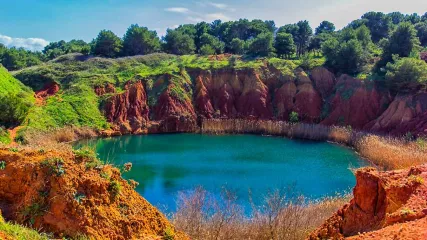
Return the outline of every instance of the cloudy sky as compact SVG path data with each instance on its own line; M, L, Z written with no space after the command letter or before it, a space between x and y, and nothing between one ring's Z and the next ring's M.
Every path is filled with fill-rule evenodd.
M243 18L269 20L274 20L278 26L303 20L309 20L314 29L323 19L334 22L337 28L341 28L351 21L358 18L367 11L377 11L388 12L399 11L405 13L417 13L421 15L427 12L426 0L407 0L403 1L387 0L251 0L211 0L89 0L0 0L0 42L8 46L16 46L34 50L40 49L50 41L80 39L91 41L101 29L110 29L121 37L129 25L136 23L157 31L160 35L164 34L167 28L173 28L180 24L204 21L209 22L218 19L225 21Z

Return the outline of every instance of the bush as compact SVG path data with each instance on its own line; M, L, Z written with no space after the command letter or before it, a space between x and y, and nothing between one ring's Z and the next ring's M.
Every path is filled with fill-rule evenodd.
M298 113L293 111L293 113L292 111L289 115L289 121L292 123L298 123L299 121L299 115Z
M15 94L10 93L0 97L0 124L8 128L19 125L23 121L27 115L28 111L33 104L28 102L23 93Z
M406 91L411 91L418 90L421 88L425 88L427 84L427 63L422 60L411 58L404 58L400 59L395 59L395 63L388 63L386 67L386 75L387 85L393 90L397 92Z
M111 180L108 190L111 194L114 200L115 199L116 199L120 193L121 192L121 188L122 188L120 183L118 181L114 180L112 182Z

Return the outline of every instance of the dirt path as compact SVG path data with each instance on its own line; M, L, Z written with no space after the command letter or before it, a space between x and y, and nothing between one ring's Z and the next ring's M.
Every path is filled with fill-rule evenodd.
M15 141L16 135L17 137L17 133L22 127L23 126L19 126L17 127L16 127L12 129L8 129L9 135L11 139L11 141L10 145L13 146L15 146L19 144Z

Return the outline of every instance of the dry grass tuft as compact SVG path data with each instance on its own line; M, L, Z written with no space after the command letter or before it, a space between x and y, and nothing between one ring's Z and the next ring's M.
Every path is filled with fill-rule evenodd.
M272 240L287 239L291 240L304 239L312 231L321 224L344 204L349 201L349 196L338 196L333 198L329 198L316 202L306 202L303 197L293 198L288 198L288 189L274 191L267 194L264 201L261 206L253 206L250 217L245 216L243 212L242 207L237 204L235 195L231 192L224 190L220 198L215 198L211 196L202 188L198 188L190 193L180 193L177 204L177 212L172 217L172 221L177 228L187 233L191 239L202 240L238 240L242 239L265 240Z

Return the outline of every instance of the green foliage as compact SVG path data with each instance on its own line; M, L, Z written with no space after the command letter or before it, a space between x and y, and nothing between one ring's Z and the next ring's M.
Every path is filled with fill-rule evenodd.
M292 111L289 115L289 122L294 123L298 123L299 121L299 115L298 113L293 111L293 113Z
M43 200L39 200L34 202L30 205L23 208L21 212L22 216L32 225L34 224L36 218L43 215L43 213L47 210L45 205L42 203L44 202Z
M71 53L80 53L86 55L88 55L90 51L90 45L84 41L82 40L76 40L74 39L66 43L65 41L53 42L49 43L44 49L43 52L47 59L50 60L54 59L62 55L68 54Z
M1 127L0 128L0 143L7 144L9 144L11 141L9 133L7 130Z
M164 51L168 53L175 54L179 55L194 54L196 48L194 40L190 35L185 34L181 31L168 29L165 37L164 38L165 43L163 47Z
M81 161L86 161L90 162L95 161L99 161L98 156L98 155L94 149L88 146L84 146L84 147L77 149L73 150L73 152L76 158L77 159Z
M362 19L368 20L365 23L371 32L372 37L372 41L376 43L382 39L387 37L392 28L392 21L390 17L381 12L368 12L368 13L363 14Z
M213 53L208 55L219 54L223 53L224 49L225 46L223 42L222 42L217 38L207 33L202 34L199 41L200 46L201 46L199 51L202 55L206 55L208 54L203 54L203 52L202 48L204 48L204 51L206 51L206 47L208 47L213 50Z
M414 26L417 31L417 35L421 44L421 46L426 47L427 47L427 20L419 23L418 23Z
M113 58L118 56L122 49L123 43L121 39L115 35L112 31L108 30L102 30L94 40L92 44L92 53L95 55L105 57Z
M111 180L108 188L108 192L109 191L113 199L116 199L119 195L121 191L122 187L120 183L120 182L116 181L118 180L113 180L112 182Z
M322 21L319 26L315 30L315 35L318 35L324 33L331 33L335 31L335 25L332 23L328 21Z
M323 54L326 58L326 65L338 72L346 73L351 74L355 74L359 72L362 64L363 64L363 48L361 43L357 39L352 39L347 42L340 43L336 38L333 38L328 40L323 44L322 48Z
M155 31L151 31L145 27L141 27L136 24L132 24L128 29L123 39L123 55L126 56L143 55L153 53L159 51L161 46L160 41Z
M50 174L54 174L58 177L60 177L65 174L64 163L63 159L59 158L46 158L41 164L42 167L47 168Z
M4 161L0 161L0 170L4 170L6 167L6 162Z
M11 71L18 70L23 68L32 66L40 64L44 59L43 55L39 52L33 52L26 50L23 48L17 48L13 47L8 49L0 43L0 63L6 68Z
M277 52L278 56L288 58L295 53L295 49L296 47L294 43L292 35L288 33L278 33L276 36L275 43L274 45L276 49L276 54Z
M207 56L210 55L214 55L216 53L212 46L210 45L203 45L200 49L200 54L203 55Z
M11 94L0 96L0 125L4 126L8 128L21 124L26 117L29 110L33 103L28 102L28 98L26 98L24 93L16 94Z
M297 48L297 56L299 56L303 55L306 51L309 45L310 39L313 34L312 28L310 26L308 21L299 21L298 23L294 24L289 24L279 28L278 33L282 33L282 32L291 34L292 35L294 39L294 43L296 44Z
M17 240L30 240L28 239L35 240L48 240L49 238L47 235L39 233L35 230L30 229L17 224L7 223L0 220L0 232L3 232Z
M427 63L422 60L411 58L403 58L401 59L395 59L395 63L388 63L386 67L386 77L387 83L390 88L395 91L411 91L418 90L422 88L426 89L427 83Z
M82 193L76 193L74 196L74 200L80 204L82 200L86 198L86 197L87 196Z
M273 34L269 33L260 33L255 39L251 40L250 44L249 45L248 54L252 55L253 56L257 56L264 57L271 56L274 54L273 41Z
M231 53L238 54L240 55L245 54L247 47L248 47L245 41L238 38L234 38L231 42L230 47L229 46Z
M170 226L166 227L164 234L164 239L167 240L174 240L175 238L175 234L174 230L170 227L168 227Z

